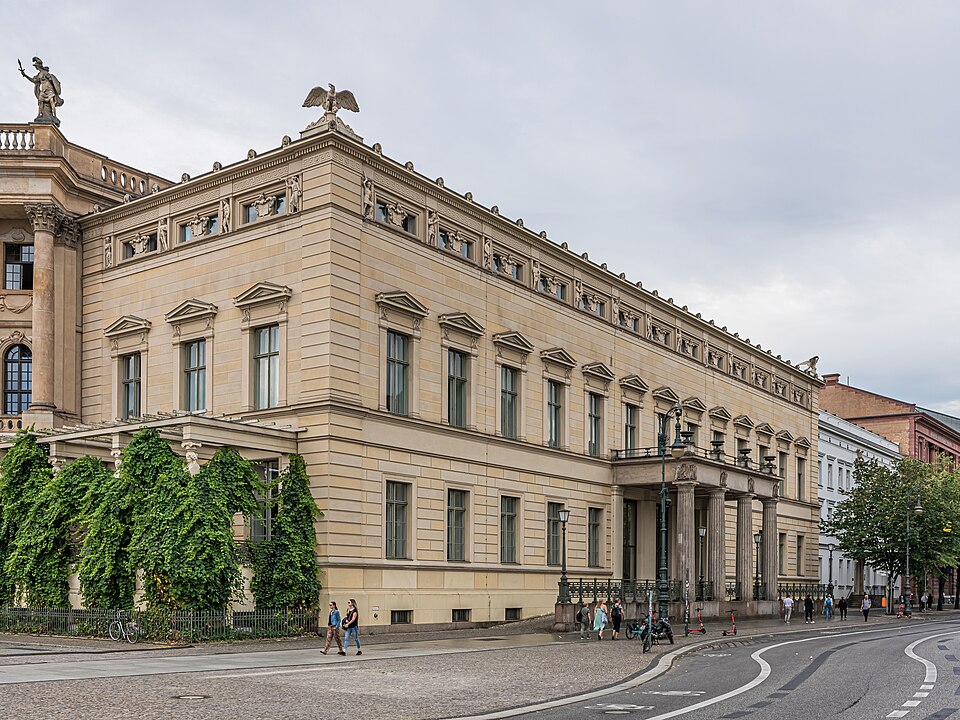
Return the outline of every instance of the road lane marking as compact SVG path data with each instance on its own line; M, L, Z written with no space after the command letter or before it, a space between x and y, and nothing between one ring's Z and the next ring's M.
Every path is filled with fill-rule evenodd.
M885 717L892 718L901 718L909 714L909 711L894 711L890 713Z

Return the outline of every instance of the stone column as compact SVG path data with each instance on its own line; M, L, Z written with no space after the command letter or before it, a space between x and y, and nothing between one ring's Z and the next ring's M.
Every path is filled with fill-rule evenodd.
M779 569L778 562L778 549L779 541L777 521L777 511L778 497L762 499L763 512L762 517L762 534L763 538L761 551L762 563L763 585L768 600L775 600L777 596L778 574Z
M753 595L754 571L754 549L752 520L753 514L752 504L754 495L749 494L738 497L737 504L737 531L736 554L736 580L739 585L741 599L752 599Z
M23 207L34 226L34 266L33 270L32 349L33 365L32 400L29 410L41 427L52 427L52 412L55 408L54 395L54 341L55 302L54 297L54 237L59 232L65 216L58 206L51 204L36 204ZM44 416L48 416L48 421L44 423Z
M711 489L709 494L707 526L707 552L706 581L713 584L714 600L723 600L726 576L725 555L725 489L721 487Z
M677 524L676 539L676 554L678 565L676 579L680 581L689 580L695 590L697 578L696 555L696 546L698 539L696 529L695 506L695 488L697 483L693 481L676 481L677 501L676 520Z
M614 578L623 578L623 572L623 487L614 484L611 495L611 510L612 574Z

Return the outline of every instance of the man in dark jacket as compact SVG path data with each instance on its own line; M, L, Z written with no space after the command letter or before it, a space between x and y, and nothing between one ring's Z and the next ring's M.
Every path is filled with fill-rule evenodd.
M809 624L814 624L813 616L814 608L814 603L812 597L808 592L804 600L805 622Z

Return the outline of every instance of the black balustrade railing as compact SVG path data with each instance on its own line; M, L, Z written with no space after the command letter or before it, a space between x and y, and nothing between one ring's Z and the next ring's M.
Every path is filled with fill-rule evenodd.
M827 596L832 588L828 584L812 583L782 583L777 586L777 593L778 599L782 599L786 597L797 598L804 598L809 594L812 598L821 600Z
M724 588L724 601L739 601L743 599L741 588L741 584L738 582L732 582L730 583L725 583Z
M588 603L600 600L611 601L621 598L624 602L646 602L649 593L653 593L654 600L658 597L658 581L649 579L584 579L570 579L568 584L569 594L572 600L579 603ZM714 600L714 585L711 581L696 585L690 584L690 600ZM678 603L684 599L684 581L668 581L669 601Z

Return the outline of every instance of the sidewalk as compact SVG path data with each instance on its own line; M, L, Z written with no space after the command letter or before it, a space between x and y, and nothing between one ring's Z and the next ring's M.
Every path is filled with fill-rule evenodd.
M579 694L616 684L646 671L661 656L685 646L744 640L756 635L801 634L830 630L858 630L868 626L918 623L926 619L949 619L959 615L952 611L932 611L908 621L878 614L865 623L860 612L845 621L825 622L821 615L813 626L794 622L788 627L780 619L750 619L738 624L737 638L720 635L728 625L706 622L707 635L694 634L684 639L682 623L674 626L676 645L660 645L643 655L639 641L579 641L579 633L530 632L531 621L481 630L381 635L364 639L363 656L320 655L324 643L319 637L233 643L208 643L192 647L163 649L76 638L41 638L34 636L0 636L0 645L55 645L68 655L44 656L42 664L21 655L1 658L0 677L6 707L17 708L19 720L44 717L43 706L68 691L81 717L120 718L143 715L142 708L153 703L156 711L174 711L171 698L182 693L209 696L198 716L217 719L251 715L290 718L309 717L304 708L322 709L322 717L332 720L361 717L368 720L445 718L507 709ZM109 678L137 676L137 708L125 708L121 700L112 714L104 714L104 699L114 687L130 687ZM38 707L36 716L25 709Z

